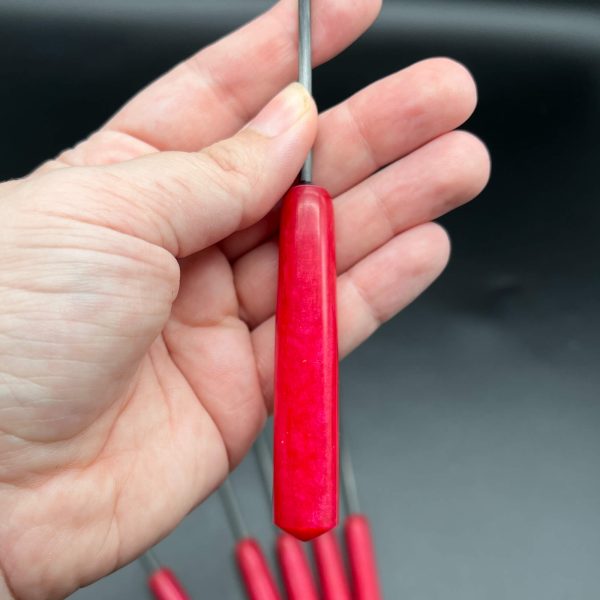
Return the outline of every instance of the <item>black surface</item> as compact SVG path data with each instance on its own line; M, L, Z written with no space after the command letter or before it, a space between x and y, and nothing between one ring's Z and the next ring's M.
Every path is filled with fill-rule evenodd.
M600 187L598 180L600 17L596 2L521 2L403 3L389 0L376 27L342 56L316 72L319 105L326 107L368 82L425 56L446 54L461 60L474 72L480 88L480 108L468 126L488 143L494 160L492 183L481 199L443 220L454 242L453 261L440 282L342 365L344 421L352 446L363 503L375 528L386 598L418 600L587 599L598 598L600 551L600 424L598 331ZM184 1L176 12L163 4L141 11L138 4L12 3L8 9L0 3L0 120L4 142L0 151L0 178L20 175L43 159L87 134L135 90L178 60L244 20L266 3L213 3L210 9ZM230 560L231 542L218 501L212 497L158 548L162 558L175 566L196 598L243 598ZM267 543L273 538L252 458L233 475L249 520ZM146 598L141 568L133 565L74 596L78 598ZM56 11L54 4L74 7Z

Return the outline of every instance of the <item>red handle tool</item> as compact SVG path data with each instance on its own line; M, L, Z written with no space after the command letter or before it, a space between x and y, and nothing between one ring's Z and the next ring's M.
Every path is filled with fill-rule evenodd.
M276 525L300 539L309 540L331 529L338 523L338 411L337 402L338 380L338 360L336 314L336 280L333 211L330 195L322 188L311 185L297 185L290 190L283 201L280 234L280 258L277 312L274 437L274 513Z
M154 596L158 600L189 600L189 597L179 583L173 572L166 568L163 568L151 575L148 581L148 585Z
M343 562L342 555L338 541L334 532L330 531L315 539L312 543L315 559L319 575L323 600L351 600L351 594Z
M363 514L353 514L348 517L344 524L344 531L352 579L355 600L381 600L382 598L377 571L374 546L368 519Z
M256 541L250 538L238 540L235 550L235 555L245 586L249 600L280 600L280 596L273 578L271 574L265 558L259 546Z
M281 600L274 578L271 573L266 559L257 541L250 537L242 516L231 482L227 479L219 489L219 492L231 530L236 540L235 551L235 557L245 588L249 600Z
M383 600L377 571L375 548L369 522L366 516L361 514L355 475L347 443L344 442L342 452L342 477L345 503L348 516L344 524L344 532L354 593L354 600Z
M188 595L174 574L170 569L161 566L152 551L149 551L139 559L143 564L148 574L148 586L156 600L190 600Z
M312 177L312 153L309 153L301 174L301 184L292 188L283 200L280 231L279 280L276 317L274 451L274 519L278 526L301 540L312 539L334 527L338 517L338 409L337 404L338 382L338 359L336 313L336 278L333 209L331 199L326 190L310 184ZM299 81L310 91L312 87L311 42L311 0L299 0Z
M288 600L319 600L311 569L308 562L302 543L290 535L283 533L277 538L276 547L277 555L287 595ZM273 475L272 460L264 432L256 441L254 450L263 482L267 500L270 504L272 497L272 491Z
M287 534L282 534L278 537L276 548L279 562L287 594L288 600L319 600L308 561L301 543L295 538Z

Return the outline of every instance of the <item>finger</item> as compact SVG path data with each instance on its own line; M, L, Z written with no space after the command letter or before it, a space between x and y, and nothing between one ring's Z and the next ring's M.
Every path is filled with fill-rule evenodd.
M134 137L119 131L102 130L94 133L88 138L75 146L62 152L56 159L46 161L33 171L32 175L39 175L67 167L86 166L104 166L126 161L157 152L156 148Z
M248 327L238 318L238 308L229 261L214 246L181 261L181 287L172 308L171 317L163 333L171 357L217 427L225 443L231 468L238 464L263 426L267 415L258 378Z
M384 166L422 146L433 139L462 125L471 115L476 107L477 97L475 82L467 69L455 61L444 58L434 58L417 63L366 88L322 116L315 148L315 183L325 186L334 197L343 192Z
M156 148L145 142L119 131L102 130L93 134L87 140L64 152L60 155L58 161L67 166L83 166L106 165L123 162L156 152Z
M246 123L278 91L297 77L297 0L282 0L260 17L184 62L140 93L106 124L105 128L126 133L159 149L194 151L231 135ZM374 20L380 8L381 0L313 0L313 60L317 65L331 58L355 40Z
M464 132L452 132L437 139L369 178L335 200L337 272L343 272L402 231L437 218L479 194L489 178L489 158L485 147L476 137ZM271 239L240 258L234 265L234 274L242 315L251 328L274 314L277 282L278 249L277 240Z
M449 59L436 58L420 62L373 84L320 116L318 134L315 146L315 182L324 187L334 196L344 192L382 167L422 146L431 140L462 125L473 112L477 101L477 93L474 81L465 67ZM232 261L269 237L276 228L275 221L258 223L248 231L240 232L224 242L223 249Z
M410 230L396 237L338 278L338 323L340 356L345 356L366 339L383 323L388 320L410 303L436 279L446 266L449 254L449 242L445 231L438 225L429 223ZM261 385L270 410L272 406L275 319L271 317L252 332L252 337Z
M243 229L264 216L284 193L298 172L315 137L317 117L314 103L304 88L298 84L293 84L275 98L249 125L235 136L196 153L166 152L107 167L86 168L50 173L32 181L32 185L48 185L53 181L62 187L63 198L65 186L73 185L78 199L82 190L86 191L85 200L53 208L68 216L132 235L164 248L177 257L183 257L203 249L239 229Z
M58 157L41 165L34 173L40 174L69 166L96 166L114 164L161 150L183 150L194 151L231 135L241 127L274 95L296 77L297 53L296 39L297 5L296 0L283 0L274 7L250 23L177 66L131 100L98 132ZM314 1L313 18L313 59L316 65L330 59L351 43L373 22L381 6L381 0L359 0L349 3L344 0Z
M461 125L473 112L477 98L475 83L465 67L450 59L434 58L415 64L366 88L336 107L322 114L319 120L319 132L315 146L315 180L336 196L381 167L419 147L428 141ZM155 152L156 148L126 133L107 129L97 132L74 148L63 152L57 160L46 162L36 173L67 166L88 166L113 164ZM258 225L250 231L241 233L226 241L223 247L230 258L236 258L265 239L275 229L276 219Z

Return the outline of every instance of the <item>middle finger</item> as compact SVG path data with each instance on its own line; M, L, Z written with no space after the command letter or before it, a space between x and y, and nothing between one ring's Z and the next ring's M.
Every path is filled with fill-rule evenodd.
M326 188L333 197L339 195L384 166L408 154L431 140L460 126L473 113L477 97L474 81L465 67L454 61L444 58L434 58L417 63L369 86L320 116L318 136L315 145L315 183ZM278 219L272 215L245 231L238 232L220 244L230 260L235 260L264 240L275 230Z

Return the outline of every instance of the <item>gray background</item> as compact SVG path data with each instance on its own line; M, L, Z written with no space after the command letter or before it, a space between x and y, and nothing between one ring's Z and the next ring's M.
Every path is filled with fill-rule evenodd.
M600 47L600 15L597 2L404 2L388 0L376 27L341 57L317 72L315 85L320 106L328 106L370 81L427 55L448 54L470 66L480 85L480 110L467 126L487 140L495 162L491 186L476 203L442 220L453 238L454 254L448 271L434 287L342 364L342 407L345 430L352 449L363 506L373 524L386 598L418 600L590 600L598 597L600 584L600 414L598 360L600 242L597 233L600 220L598 170ZM15 177L95 127L136 89L176 61L255 14L270 2L49 1L0 1L0 116L5 144L0 151L0 176ZM174 568L194 598L243 599L232 561L232 539L217 498L211 497L156 549L161 559ZM275 536L252 456L232 475L249 525L270 550ZM135 563L73 596L77 600L148 597L141 568Z

